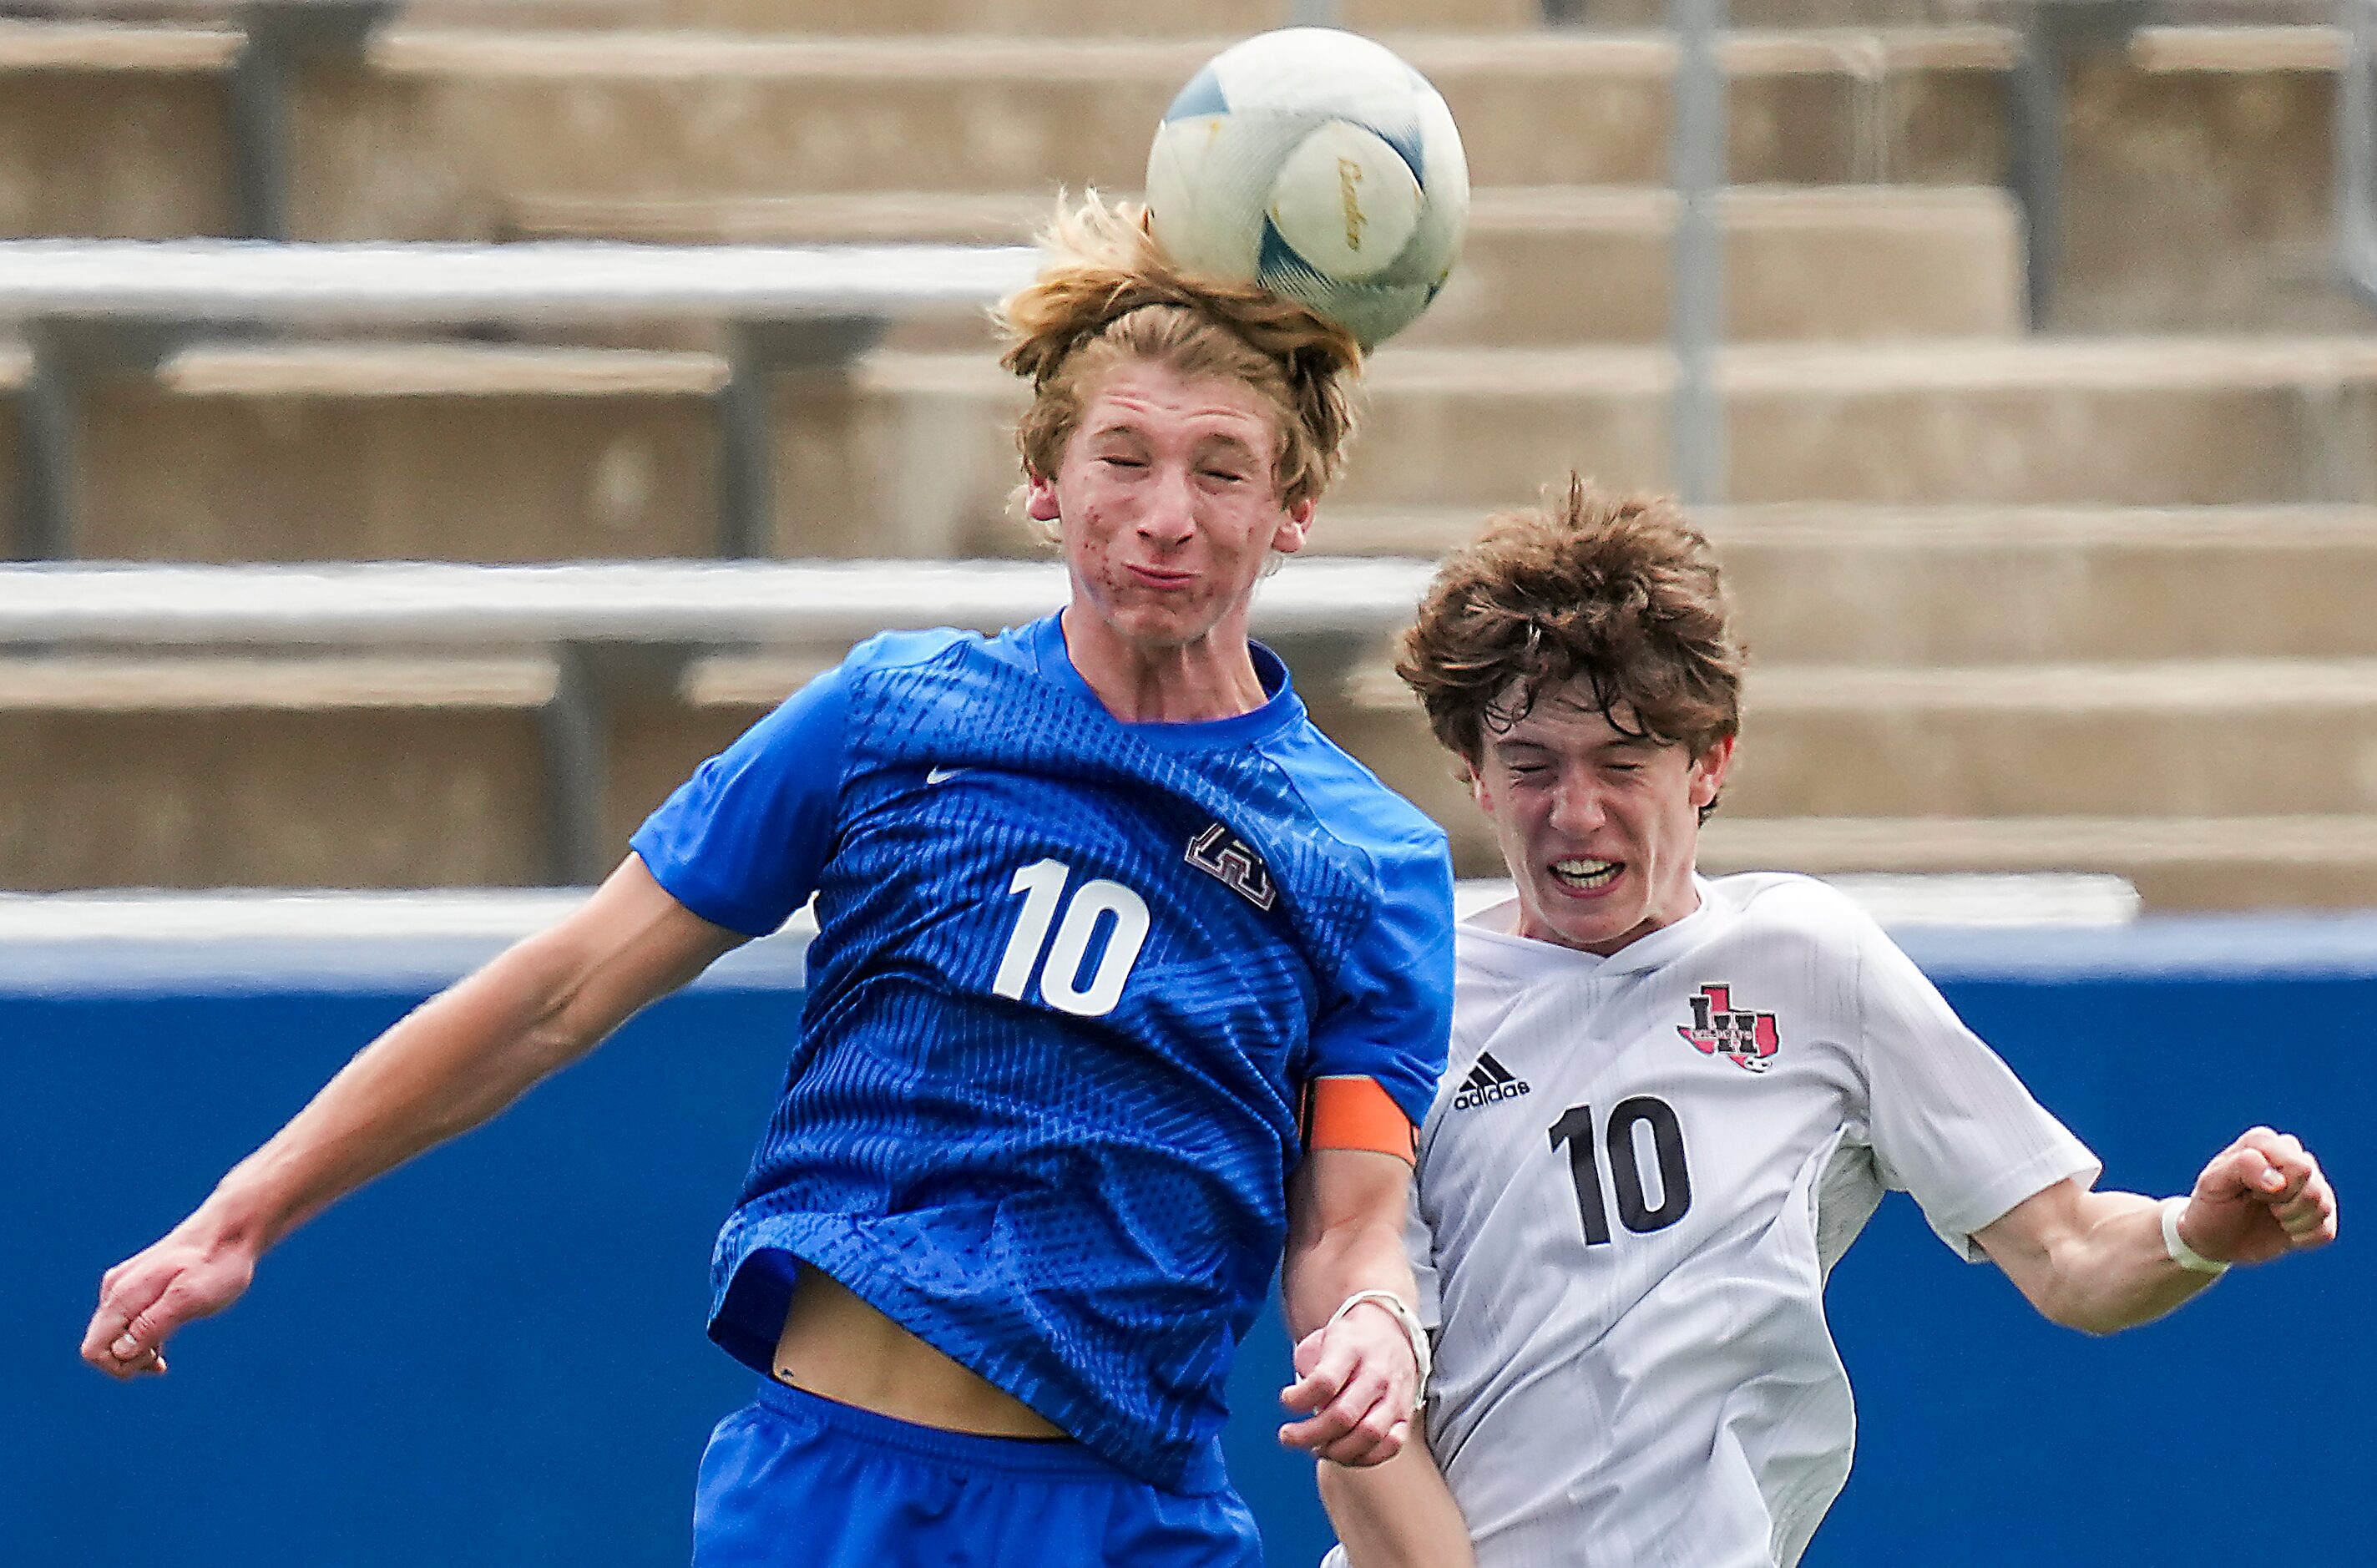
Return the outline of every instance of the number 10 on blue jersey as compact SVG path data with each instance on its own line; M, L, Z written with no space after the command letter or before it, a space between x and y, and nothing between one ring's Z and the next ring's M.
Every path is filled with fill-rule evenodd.
M1008 892L1022 895L1022 904L992 985L994 994L1021 1001L1036 971L1040 999L1054 1009L1081 1017L1103 1016L1116 1007L1149 929L1151 916L1143 899L1129 888L1110 880L1092 878L1067 894L1072 868L1063 862L1047 857L1016 870ZM1085 982L1081 972L1101 923L1110 916L1113 923L1104 950Z

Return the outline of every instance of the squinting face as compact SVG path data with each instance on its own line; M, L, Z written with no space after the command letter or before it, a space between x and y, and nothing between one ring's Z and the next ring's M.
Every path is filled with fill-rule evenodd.
M1220 634L1243 640L1248 607L1270 554L1301 549L1313 510L1309 501L1288 506L1279 497L1273 473L1280 442L1272 408L1255 390L1229 377L1186 377L1161 365L1133 360L1110 370L1088 400L1054 475L1029 478L1026 510L1034 520L1057 522L1077 604L1086 605L1123 640L1146 649L1180 648Z
M1692 882L1701 808L1714 800L1734 748L1729 736L1696 760L1679 745L1630 737L1593 706L1590 689L1578 683L1543 694L1523 717L1504 730L1487 724L1472 791L1490 821L1518 892L1518 935L1606 955L1691 913L1698 904Z

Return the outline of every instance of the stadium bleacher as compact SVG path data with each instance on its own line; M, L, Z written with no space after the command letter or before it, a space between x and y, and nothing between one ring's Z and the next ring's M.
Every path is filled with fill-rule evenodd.
M1133 189L1157 108L1221 40L1299 18L1385 32L1448 91L1479 185L1465 266L1423 323L1380 355L1348 478L1259 609L1327 728L1451 827L1464 876L1499 870L1464 792L1387 668L1387 639L1433 557L1573 463L1619 485L1671 483L1671 0L0 0L0 1023L22 1136L0 1142L22 1232L1 1299L23 1408L0 1560L48 1562L682 1562L686 1480L706 1428L747 1381L698 1336L702 1249L783 1056L807 929L749 946L486 1132L374 1188L276 1259L272 1287L177 1345L173 1382L118 1397L67 1353L100 1268L152 1236L378 1026L576 899L664 791L866 629L926 621L995 626L1055 603L1062 579L1011 512L1013 385L973 306L882 301L814 353L742 292L778 246L1012 245L1070 188ZM1703 864L1804 868L1852 889L2050 1104L2092 1135L2116 1185L2175 1191L2237 1113L2302 1131L2346 1172L2371 1118L2345 1028L2371 1004L2371 919L2213 913L2377 907L2377 0L2349 0L2369 38L2355 77L2335 0L1730 0L1724 345L1714 366L1729 484L1699 516L1721 547L1752 653L1748 735ZM2039 1323L1990 1271L1954 1267L1891 1204L1827 1304L1861 1391L1859 1476L1808 1561L2145 1564L2209 1553L2371 1561L2352 1487L2365 1378L2354 1250L2228 1287L2170 1324L2109 1348ZM112 297L10 296L16 243L227 241L376 248L381 278L333 307L284 283L259 303L154 299L198 278L156 248ZM1244 1356L1233 1463L1279 1562L1318 1558L1318 1511L1264 1419L1288 1353L1267 1324ZM2202 1411L2273 1410L2309 1442L2310 1503L2206 1511L2194 1478L2234 1464ZM661 286L603 297L561 245L631 245ZM510 294L417 296L446 250L513 270ZM2362 296L2338 281L2339 180L2357 194ZM133 1465L140 1502L92 1502L90 1476Z
M1065 577L1053 563L584 564L502 569L389 563L305 568L0 568L0 646L42 648L46 656L0 663L0 735L40 777L27 786L44 795L10 825L42 840L30 882L61 887L47 868L98 852L113 865L179 864L153 840L114 837L120 815L185 826L194 812L214 828L202 837L224 883L337 883L338 820L360 806L374 832L354 836L360 885L433 886L599 880L644 809L685 771L684 757L713 750L855 640L883 628L955 624L990 630L1032 619L1064 603ZM1314 561L1264 596L1258 626L1309 678L1333 685L1409 611L1427 578L1425 561ZM290 835L226 833L257 809L338 795L337 776L382 718L409 764ZM161 660L159 649L234 647L236 654ZM448 769L439 786L420 794L424 757ZM62 814L80 819L70 832L45 827Z
M1707 515L1730 560L1756 660L1743 768L1708 843L1713 865L1790 863L1820 870L2114 870L2160 909L2377 903L2377 653L2353 591L2377 554L2377 318L2335 280L2335 114L2344 35L2315 7L2181 2L2062 72L2053 287L2026 287L2024 199L2009 184L2026 9L1981 0L1741 0L1729 41L1728 338L1717 365L1732 503ZM722 529L735 346L718 310L630 308L592 320L496 309L396 323L344 318L180 336L146 364L77 387L74 556L121 563L698 558L739 547L786 559L1015 560L1034 547L1006 510L1018 394L964 315L919 317L849 364L793 371L764 415L778 478L758 522ZM288 78L279 197L290 236L307 242L620 241L659 246L1014 242L1066 186L1131 189L1155 113L1218 36L1282 20L1276 3L1113 8L1068 0L785 6L745 0L415 0L350 53L298 60ZM591 863L671 782L822 656L783 641L644 669L606 706L599 795L552 785L567 669L543 652L423 643L360 652L328 633L268 655L221 640L187 658L89 640L0 660L0 724L30 758L0 814L0 882L11 886L522 883ZM1376 362L1366 436L1314 541L1339 555L1428 556L1573 463L1620 485L1668 482L1666 119L1676 53L1644 0L1548 7L1500 0L1346 0L1346 24L1390 30L1454 103L1480 190L1469 265L1430 318ZM236 234L254 215L255 129L237 111L238 16L206 2L18 5L0 28L0 236L171 239ZM1448 772L1381 670L1377 626L1362 657L1315 657L1304 678L1327 724L1454 827L1467 872L1491 868ZM0 495L24 493L41 378L25 346L0 347ZM30 826L102 800L111 822L63 835ZM560 823L599 797L597 830Z
M19 553L35 558L75 554L84 469L78 435L110 380L182 395L181 408L204 396L406 399L411 414L436 397L474 408L496 397L513 409L539 399L637 396L711 398L714 482L708 550L729 557L755 555L773 530L776 388L786 376L833 378L895 318L982 308L1031 276L1032 254L1025 246L873 245L679 248L609 244L478 245L0 240L0 315L24 323L31 355L18 395L39 412L38 436L20 443ZM591 351L325 347L189 357L185 345L239 331L368 326L413 329L478 324L512 330L616 320L693 321L723 341L722 364L686 354ZM596 463L596 502L615 530L634 527L653 498L649 449L609 448ZM444 453L427 467L451 477L472 466L453 461L452 437L475 423L465 417L426 432ZM164 510L185 513L191 466L166 465ZM153 441L172 404L149 402L134 416L142 441ZM257 521L245 470L232 475L242 525ZM373 489L406 515L419 501L391 479ZM304 484L303 467L283 462L271 472Z
M290 238L494 238L534 226L555 203L720 202L854 192L1011 193L1064 183L1134 187L1147 126L1211 37L1151 37L999 35L995 10L958 36L897 32L895 20L839 33L801 9L804 34L656 33L607 27L499 31L436 24L442 13L416 6L376 33L359 55L300 61L272 163L291 188L269 200L241 197L243 126L233 90L242 35L227 28L0 23L0 144L27 148L33 188L0 191L0 220L12 233L146 236L235 233L245 206L283 211ZM2148 29L2114 57L2075 61L2063 86L2056 324L2094 330L2259 325L2339 329L2352 320L2314 267L2332 200L2331 117L2343 37L2332 25ZM1732 178L1741 185L1998 185L2008 172L2021 34L2001 25L1738 32L1728 42ZM1663 180L1672 46L1656 35L1514 29L1504 7L1410 7L1441 30L1473 9L1499 30L1420 33L1398 42L1446 90L1482 175L1496 186L1653 185Z
M1748 187L1726 194L1723 216L1736 259L1726 309L1736 336L1748 340L2000 337L2022 330L2018 215L2004 192L1982 187L1879 186ZM1439 298L1399 344L1517 346L1545 341L1665 342L1676 203L1668 191L1648 186L1517 186L1476 192L1461 268ZM1025 240L1052 205L1046 193L855 193L710 200L549 198L520 204L509 232L530 238L621 238L660 243L763 244L995 243ZM939 317L894 329L887 343L899 348L979 349L990 341L981 325ZM1571 286L1578 277L1598 281L1592 290Z

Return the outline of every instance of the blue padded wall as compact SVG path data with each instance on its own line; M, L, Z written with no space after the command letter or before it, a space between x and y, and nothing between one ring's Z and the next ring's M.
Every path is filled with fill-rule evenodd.
M167 1562L188 1567L682 1563L692 1468L710 1422L744 1399L748 1377L701 1337L707 1252L781 1073L799 995L779 984L715 984L668 1000L484 1131L433 1154L332 1211L270 1257L247 1299L178 1340L169 1379L121 1388L79 1366L74 1350L102 1269L164 1230L360 1044L421 997L420 985L173 981L146 989L98 970L90 986L0 984L0 1562L27 1567ZM2254 1119L2298 1130L2321 1151L2347 1195L2347 1240L2323 1255L2231 1278L2168 1323L2098 1342L2040 1323L1994 1271L1958 1263L1894 1198L1834 1276L1831 1311L1861 1404L1858 1470L1806 1560L1814 1568L1905 1561L1944 1568L2182 1568L2253 1557L2322 1566L2377 1562L2377 1529L2359 1502L2377 1361L2357 1321L2377 1275L2348 1218L2377 1162L2377 1113L2364 1043L2377 1011L2377 939L2336 925L2148 923L2118 939L1909 938L1964 1013L2107 1159L2109 1183L2156 1192L2180 1190L2211 1150ZM1309 1564L1328 1539L1301 1466L1272 1442L1285 1341L1268 1317L1239 1367L1232 1459L1282 1564Z

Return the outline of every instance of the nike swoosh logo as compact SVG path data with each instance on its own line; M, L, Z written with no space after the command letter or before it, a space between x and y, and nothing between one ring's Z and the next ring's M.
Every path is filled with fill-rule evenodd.
M944 768L937 766L930 769L925 778L928 785L938 785L969 770L963 768Z

